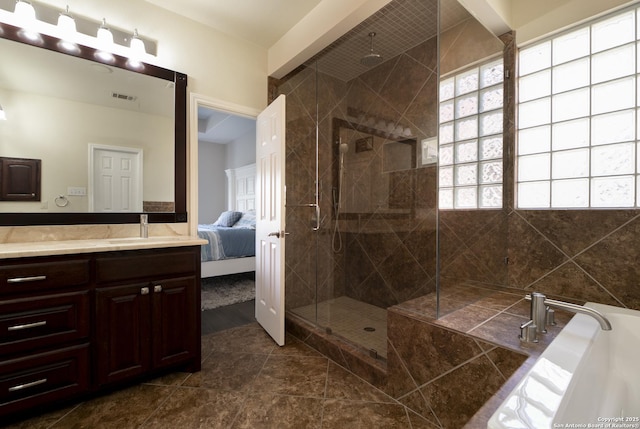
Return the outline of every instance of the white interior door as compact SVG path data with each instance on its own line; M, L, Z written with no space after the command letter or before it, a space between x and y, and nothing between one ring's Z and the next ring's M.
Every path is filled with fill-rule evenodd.
M285 96L281 95L257 117L256 144L256 180L257 184L256 205L256 319L279 345L285 345L285 289L284 285L285 221Z
M142 200L142 149L134 148L118 147L90 144L90 154L89 165L90 171L89 198L89 209L93 212L141 212L143 208Z

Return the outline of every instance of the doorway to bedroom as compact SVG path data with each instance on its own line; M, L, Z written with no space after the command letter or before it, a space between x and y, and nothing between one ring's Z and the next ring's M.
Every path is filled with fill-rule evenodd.
M216 309L218 315L221 308L232 306L250 306L255 297L255 151L256 119L198 104L198 234L209 241L209 245L202 248L202 311Z

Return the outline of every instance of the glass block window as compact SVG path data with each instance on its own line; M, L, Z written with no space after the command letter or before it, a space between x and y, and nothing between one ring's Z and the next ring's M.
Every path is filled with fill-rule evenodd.
M503 146L502 134L503 128L503 60L499 59L445 78L440 82L439 135L439 209L463 209L502 208L502 200L503 166L502 162Z
M518 98L517 207L526 209L563 208L634 208L640 205L640 164L639 147L640 87L637 80L640 75L640 58L637 53L640 43L640 8L629 8L519 50Z

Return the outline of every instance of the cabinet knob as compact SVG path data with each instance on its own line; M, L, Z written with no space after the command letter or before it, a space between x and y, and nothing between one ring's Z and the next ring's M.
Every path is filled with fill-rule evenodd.
M155 285L154 288L154 292L162 292L162 285Z
M149 288L147 287L142 287L140 291L141 295L145 295L149 294Z

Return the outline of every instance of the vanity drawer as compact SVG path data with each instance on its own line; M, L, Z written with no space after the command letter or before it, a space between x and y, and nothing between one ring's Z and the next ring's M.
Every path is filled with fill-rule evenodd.
M82 338L89 337L89 291L82 292L41 296L29 298L10 300L0 300L0 356L35 348L45 347Z
M137 279L159 279L187 274L193 274L200 263L199 256L196 252L187 250L188 251L166 251L168 252L157 251L147 254L122 254L116 257L105 257L96 259L96 272L97 282L101 283L121 281L129 281Z
M72 396L87 390L89 386L89 344L84 344L7 361L0 361L0 416L32 408L36 406Z
M0 295L43 290L49 290L59 288L76 286L89 283L89 260L72 260L70 261L58 261L16 264L0 266Z

